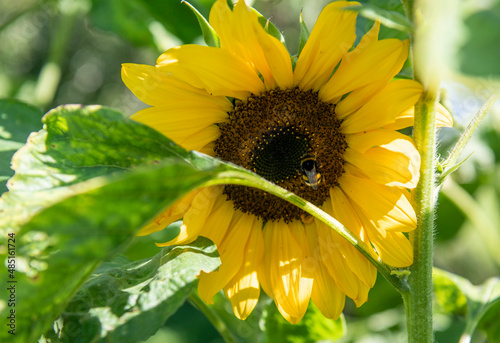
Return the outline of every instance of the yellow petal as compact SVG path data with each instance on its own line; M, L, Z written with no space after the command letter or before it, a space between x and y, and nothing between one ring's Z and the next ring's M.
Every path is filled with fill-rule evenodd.
M203 231L203 236L209 238L218 247L225 236L234 215L235 211L233 203L230 201L228 201L226 195L221 194L217 199L207 220L205 224L205 228Z
M178 144L188 150L193 150L200 151L204 147L213 142L220 136L220 131L217 125L211 125L193 134L188 136L183 139L178 139Z
M235 211L231 224L224 238L217 248L221 259L221 264L218 270L210 273L201 272L199 279L198 291L201 298L208 304L213 303L212 299L214 295L227 285L229 281L233 278L240 269L244 261L244 250L254 224L255 217Z
M413 249L407 237L402 232L396 232L386 231L383 235L363 213L360 213L360 218L367 229L367 233L371 242L376 249L378 254L383 262L394 267L407 267L413 263Z
M305 46L304 47L297 61L294 73L294 84L305 90L312 89L317 91L328 81L335 67L338 63L343 55L349 51L356 37L355 30L356 12L342 9L342 8L359 4L357 2L338 1L329 4L322 10Z
M178 200L173 204L165 210L153 220L143 227L138 231L137 236L144 236L165 229L169 225L175 221L181 219L191 206L192 201L195 196L202 189L195 189L184 196Z
M252 227L249 239L244 251L245 256L242 267L226 286L224 289L226 296L231 302L236 317L243 320L253 311L258 301L260 294L260 288L257 271L257 267L263 263L264 251L264 242L262 232L262 220L255 220Z
M438 103L436 107L436 127L453 127L454 123L453 118L451 114L444 106L439 103Z
M365 303L368 299L368 292L372 288L364 284L360 284L359 294L357 298L352 300L355 302L356 307L359 307Z
M412 139L396 131L386 130L381 129L353 135L346 135L346 140L349 146L344 155L345 160L361 169L366 175L376 182L390 186L399 186L409 188L415 188L419 179L420 157L415 147Z
M158 66L163 72L171 73L184 82L194 87L203 89L211 95L216 96L228 96L242 99L246 99L250 93L259 94L264 90L264 85L254 70L240 58L223 49L218 48L194 45L185 45L170 49L159 57L157 61Z
M227 112L220 109L210 108L204 108L197 105L199 104L185 105L180 107L175 105L169 106L162 106L146 108L130 117L135 120L151 127L168 137L178 144L184 141L189 137L207 128L213 124L222 122L227 119Z
M270 248L270 242L264 241L265 250L263 263L257 266L257 273L258 279L262 289L270 298L274 300L274 296L270 280L270 272L269 268L270 262L270 251L272 251L267 248Z
M215 156L214 147L215 146L214 142L210 142L202 148L200 149L195 149L200 152L208 155L213 157Z
M381 91L372 98L361 108L344 119L341 130L345 134L351 134L376 129L388 124L393 123L401 112L412 106L416 103L423 91L421 84L412 80L397 80L390 83Z
M181 226L179 235L172 240L165 243L156 243L157 246L167 246L179 244L187 244L195 240L204 227L204 222L211 212L213 206L218 196L222 193L223 187L221 186L216 186L214 187L206 187L196 194L192 201L191 206L184 216L183 225Z
M215 3L210 14L210 20L216 31L220 32L221 48L226 49L236 56L238 56L250 66L258 70L262 76L267 89L272 89L278 86L282 88L287 88L291 86L293 77L292 72L291 59L284 45L278 40L265 32L264 28L259 23L256 13L242 1L235 4L233 11L230 10L226 3L222 0Z
M282 222L273 222L265 224L264 233L264 239L270 241L273 248L270 253L270 281L275 301L282 314L284 313L291 317L294 322L301 319L306 312L310 297L313 281L312 279L302 277L302 263L303 255L302 250L295 240L290 230L288 225Z
M396 267L401 267L399 268L410 266L413 262L413 249L407 237L403 234L399 232L387 232L386 237L383 238L376 233L369 237L379 253L381 260L390 265ZM372 233L376 231L371 231L368 233Z
M339 180L340 187L347 196L362 209L366 216L375 226L384 231L386 230L406 232L416 229L416 215L412 206L404 194L407 190L403 188L385 186L367 179L354 176L349 171L349 166L346 164L346 172Z
M355 299L358 295L360 279L352 272L342 254L340 248L343 238L322 222L316 221L319 244L319 251L321 255L321 259L330 275L335 281L340 290L348 296Z
M394 39L384 39L384 40L373 42L367 46L360 47L361 52L357 53L357 48L351 53L346 54L337 70L328 82L322 88L319 94L320 98L325 101L329 101L379 80L386 80L401 69L408 54L409 40L401 41Z
M395 122L391 124L385 125L384 128L391 130L399 130L414 125L414 106L404 111L397 116ZM438 103L436 107L436 127L453 127L453 120L452 116L448 110L442 105Z
M374 43L378 41L378 39L380 28L380 22L376 21L372 27L360 40L355 49L354 49L346 54L349 58L352 58L364 52L367 47Z
M350 231L369 247L369 241L361 222L353 208L345 195L339 187L330 189L331 201L324 204L322 208L343 224ZM337 247L348 267L357 277L360 281L371 287L374 285L376 274L376 269L357 249L331 229L331 234L335 239Z
M343 99L336 105L335 110L338 119L343 119L357 110L367 103L371 99L379 92L386 87L389 83L390 79L382 79L371 83L352 91L348 96Z
M283 89L291 88L293 81L293 75L290 55L282 43L277 39L266 33L259 24L259 29L257 32L257 39L265 54L265 58L270 70L273 81L266 89L272 89L274 84Z
M318 307L325 317L336 320L341 314L345 304L345 295L337 286L335 282L331 277L321 259L321 255L319 252L319 247L320 243L318 237L315 220L310 223L306 225L306 241L309 246L309 251L313 252L312 255L312 265L311 269L314 274L314 281L311 295L311 299L317 307Z
M227 112L232 106L230 102L223 96L212 96L205 91L194 87L178 79L166 72L156 67L147 65L131 64L127 63L122 65L122 79L127 87L141 100L147 104L155 106L177 106L177 107L197 105L202 108L220 109Z

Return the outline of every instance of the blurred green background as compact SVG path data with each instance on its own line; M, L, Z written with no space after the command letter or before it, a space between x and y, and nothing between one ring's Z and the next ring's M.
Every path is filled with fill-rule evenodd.
M9 1L3 0L0 5L0 98L18 99L46 111L63 103L98 104L117 108L129 115L145 107L122 83L120 75L121 63L154 64L159 54L171 47L186 43L204 44L197 21L186 5L177 0L81 0L38 1L30 0ZM435 265L464 277L477 285L500 272L500 112L496 106L488 115L462 157L471 156L444 186L438 200ZM480 7L471 1L461 1L453 41L456 57L450 61L443 85L443 102L454 115L455 127L440 130L440 154L444 158L469 121L496 87L500 72L500 2L483 2ZM350 299L345 309L348 332L341 342L402 342L406 340L403 306L399 294L380 276L368 302L357 310ZM288 50L295 55L299 42L299 15L302 8L306 24L311 30L320 11L329 1L257 0L251 4L285 33ZM199 311L187 302L148 343L222 342L221 338ZM436 338L438 342L457 342L465 324L463 318L438 313L435 318ZM167 240L160 234L137 238L126 254L134 259L150 257L158 251L153 242ZM259 320L251 317L239 326L242 336L251 336L258 332ZM404 15L400 1L368 1L387 10ZM192 0L192 4L207 18L213 0ZM406 33L383 27L380 38L407 38ZM358 38L372 25L369 20L361 17L358 21ZM10 158L15 150L5 146L0 151L0 158ZM220 296L215 304L231 313L229 304ZM0 118L0 139L8 139L1 130L6 121L16 118ZM473 338L473 342L487 342L479 331ZM38 122L18 124L32 125L34 131L42 125ZM403 74L410 75L412 65L408 64ZM3 179L1 193L6 190Z

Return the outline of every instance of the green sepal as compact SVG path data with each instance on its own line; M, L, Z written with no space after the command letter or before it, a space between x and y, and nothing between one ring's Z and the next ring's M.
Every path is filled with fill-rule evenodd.
M253 12L257 14L259 23L260 23L267 33L276 38L282 43L285 44L285 39L281 31L268 19L255 9L251 8Z
M310 35L310 32L303 18L303 14L301 10L300 15L300 39L297 57L299 57L302 50L307 42L308 39Z
M207 45L211 47L220 47L220 40L215 30L211 26L204 16L192 5L188 2L183 0L184 1L180 1L185 4L189 7L196 17L201 28L204 40Z

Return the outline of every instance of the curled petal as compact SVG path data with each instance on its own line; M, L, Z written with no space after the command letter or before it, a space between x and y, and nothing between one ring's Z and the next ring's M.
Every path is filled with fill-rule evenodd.
M191 203L191 206L184 216L183 224L180 228L180 232L177 237L165 243L156 243L156 245L161 247L179 244L187 244L195 240L204 226L205 221L209 215L218 197L221 195L223 187L218 186L214 187L207 187L203 189L195 195Z
M256 219L253 223L247 244L244 250L245 255L243 264L240 269L227 285L225 286L224 290L227 297L231 302L235 315L240 319L244 320L254 309L258 301L260 294L260 286L258 278L257 268L262 262L264 254L264 244L262 232L262 221Z
M221 264L218 270L208 273L202 272L199 278L198 292L201 298L208 304L213 303L212 298L218 292L229 283L240 269L244 262L244 256L243 252L248 240L253 227L255 218L240 212L235 212L230 227L227 231L226 235L217 248L221 259Z

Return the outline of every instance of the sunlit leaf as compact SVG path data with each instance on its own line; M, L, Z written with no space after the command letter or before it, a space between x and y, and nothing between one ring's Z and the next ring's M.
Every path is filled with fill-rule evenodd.
M302 12L301 10L300 17L300 39L298 51L297 56L300 56L300 54L308 39L310 34L310 32L305 23L303 17Z
M58 337L62 342L74 342L77 337L79 341L91 342L137 342L145 340L155 333L165 322L184 302L197 282L197 276L201 271L208 272L215 270L220 263L217 251L212 242L205 238L200 239L188 245L163 250L150 259L126 263L103 264L89 279L70 302L50 332L45 335L46 339Z

